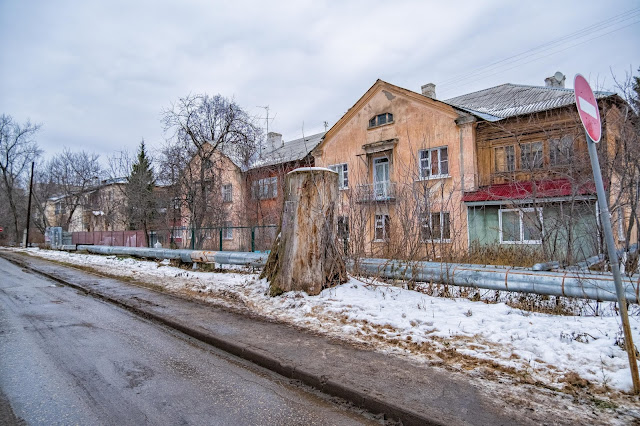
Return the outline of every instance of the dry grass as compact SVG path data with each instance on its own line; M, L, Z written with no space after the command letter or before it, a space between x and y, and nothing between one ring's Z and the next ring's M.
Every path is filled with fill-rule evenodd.
M537 263L548 261L540 247L536 247L523 245L496 245L473 245L469 250L468 254L462 255L458 261L463 263L484 264L497 265L530 267Z

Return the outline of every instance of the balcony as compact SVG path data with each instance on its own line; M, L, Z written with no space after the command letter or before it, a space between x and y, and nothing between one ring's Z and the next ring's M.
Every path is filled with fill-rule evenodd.
M357 185L356 190L356 201L359 203L395 202L396 198L396 183L389 181L382 181L370 184Z

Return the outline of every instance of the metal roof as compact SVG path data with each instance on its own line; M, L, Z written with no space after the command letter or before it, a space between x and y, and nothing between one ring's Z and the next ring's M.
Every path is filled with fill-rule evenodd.
M454 107L475 115L488 121L496 121L515 116L548 110L575 104L574 89L520 85L508 83L441 101ZM614 92L595 91L596 100L614 95Z
M275 147L268 147L262 154L260 158L258 158L250 164L249 169L253 169L285 163L289 162L302 160L319 144L326 132L319 133L287 142L280 146Z
M555 179L555 180L511 182L511 183L489 185L476 191L463 193L462 202L510 201L524 199L563 197L574 195L586 195L595 194L595 185L591 182L584 183L580 185L573 183L568 179Z

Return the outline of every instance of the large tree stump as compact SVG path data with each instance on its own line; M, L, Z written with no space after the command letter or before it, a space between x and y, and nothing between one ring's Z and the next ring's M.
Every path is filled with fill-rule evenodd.
M270 295L274 296L289 291L304 291L310 295L316 295L326 288L346 282L346 270L344 261L336 243L336 230L337 226L336 203L338 196L338 174L328 169L313 167L295 169L286 176L284 195L284 207L279 232L260 278L267 278L270 285Z

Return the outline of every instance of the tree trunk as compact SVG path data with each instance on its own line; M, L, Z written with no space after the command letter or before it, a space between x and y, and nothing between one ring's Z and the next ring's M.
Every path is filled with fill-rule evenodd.
M279 234L274 243L261 278L267 278L270 284L270 294L274 296L289 291L304 291L310 295L316 295L326 288L346 282L346 270L342 255L336 244L337 219L336 212L336 201L338 197L338 174L325 168L301 168L288 173L285 182L284 206Z

